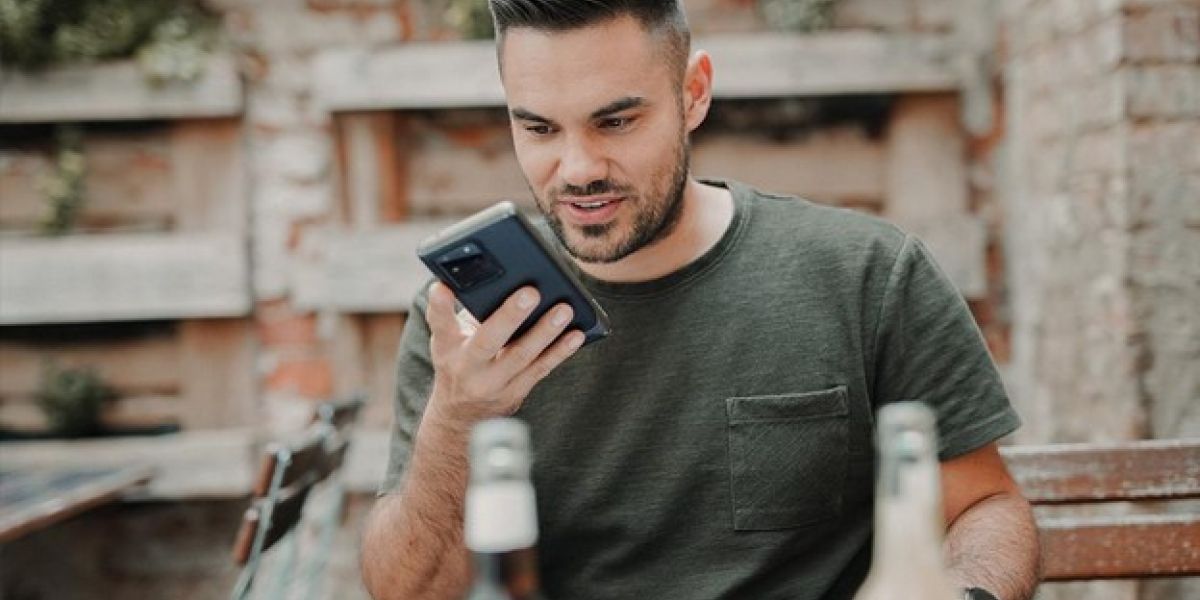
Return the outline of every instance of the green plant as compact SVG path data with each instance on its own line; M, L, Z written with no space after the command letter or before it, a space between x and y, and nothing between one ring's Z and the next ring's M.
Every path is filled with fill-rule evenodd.
M801 32L811 32L827 28L832 24L833 8L836 0L758 0L758 7L767 23L776 29Z
M53 172L40 182L40 187L48 206L48 214L42 225L42 233L49 235L64 235L73 229L83 204L86 163L82 147L82 128L77 125L59 125L55 131L56 148Z
M202 57L215 37L216 20L200 9L194 0L0 0L0 53L6 64L25 70L34 70L57 64L66 64L140 56L145 51L151 54L141 60L152 78L194 79L203 61Z
M71 368L61 369L52 363L47 363L43 370L43 375L36 399L53 432L70 437L93 435L101 431L100 414L104 403L116 397L114 391L104 383L93 368Z
M459 32L466 39L492 39L494 35L494 26L487 0L449 0L449 4L444 13L446 21Z

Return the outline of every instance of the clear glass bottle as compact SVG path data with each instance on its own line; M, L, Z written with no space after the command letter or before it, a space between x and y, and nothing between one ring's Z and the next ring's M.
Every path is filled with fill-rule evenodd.
M517 419L501 418L482 421L473 428L470 441L470 478L465 501L464 543L472 551L474 568L472 586L466 596L466 600L541 600L536 551L538 531L535 496L530 477L530 439L528 427Z
M934 412L918 401L888 404L878 412L878 447L880 463L876 494L873 557L869 574L854 600L961 600L963 594L953 583L944 566L942 542L944 535L939 464L937 458L937 441Z

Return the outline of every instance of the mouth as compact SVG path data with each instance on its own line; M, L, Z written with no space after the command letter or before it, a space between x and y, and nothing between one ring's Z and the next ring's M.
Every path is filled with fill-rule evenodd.
M563 208L569 221L578 225L593 225L605 223L612 218L625 198L621 197L589 197L583 198L577 197L575 198L560 198L557 203Z

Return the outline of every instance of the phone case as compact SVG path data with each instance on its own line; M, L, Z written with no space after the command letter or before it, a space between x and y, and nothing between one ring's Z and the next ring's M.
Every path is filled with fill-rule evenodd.
M492 206L450 227L419 245L417 254L436 277L451 288L464 307L481 323L521 286L530 285L540 290L540 303L514 334L513 340L523 334L554 305L564 302L573 307L574 317L567 329L579 329L585 333L585 344L605 338L611 331L607 315L574 274L561 255L548 244L511 202L504 201Z

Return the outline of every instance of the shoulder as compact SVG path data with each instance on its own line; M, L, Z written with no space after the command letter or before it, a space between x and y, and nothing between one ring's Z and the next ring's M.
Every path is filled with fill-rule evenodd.
M798 197L761 191L732 181L730 187L738 201L745 204L748 217L748 237L756 243L780 249L790 249L813 258L860 265L882 263L890 267L911 237L897 226L882 219L856 210L826 205Z

